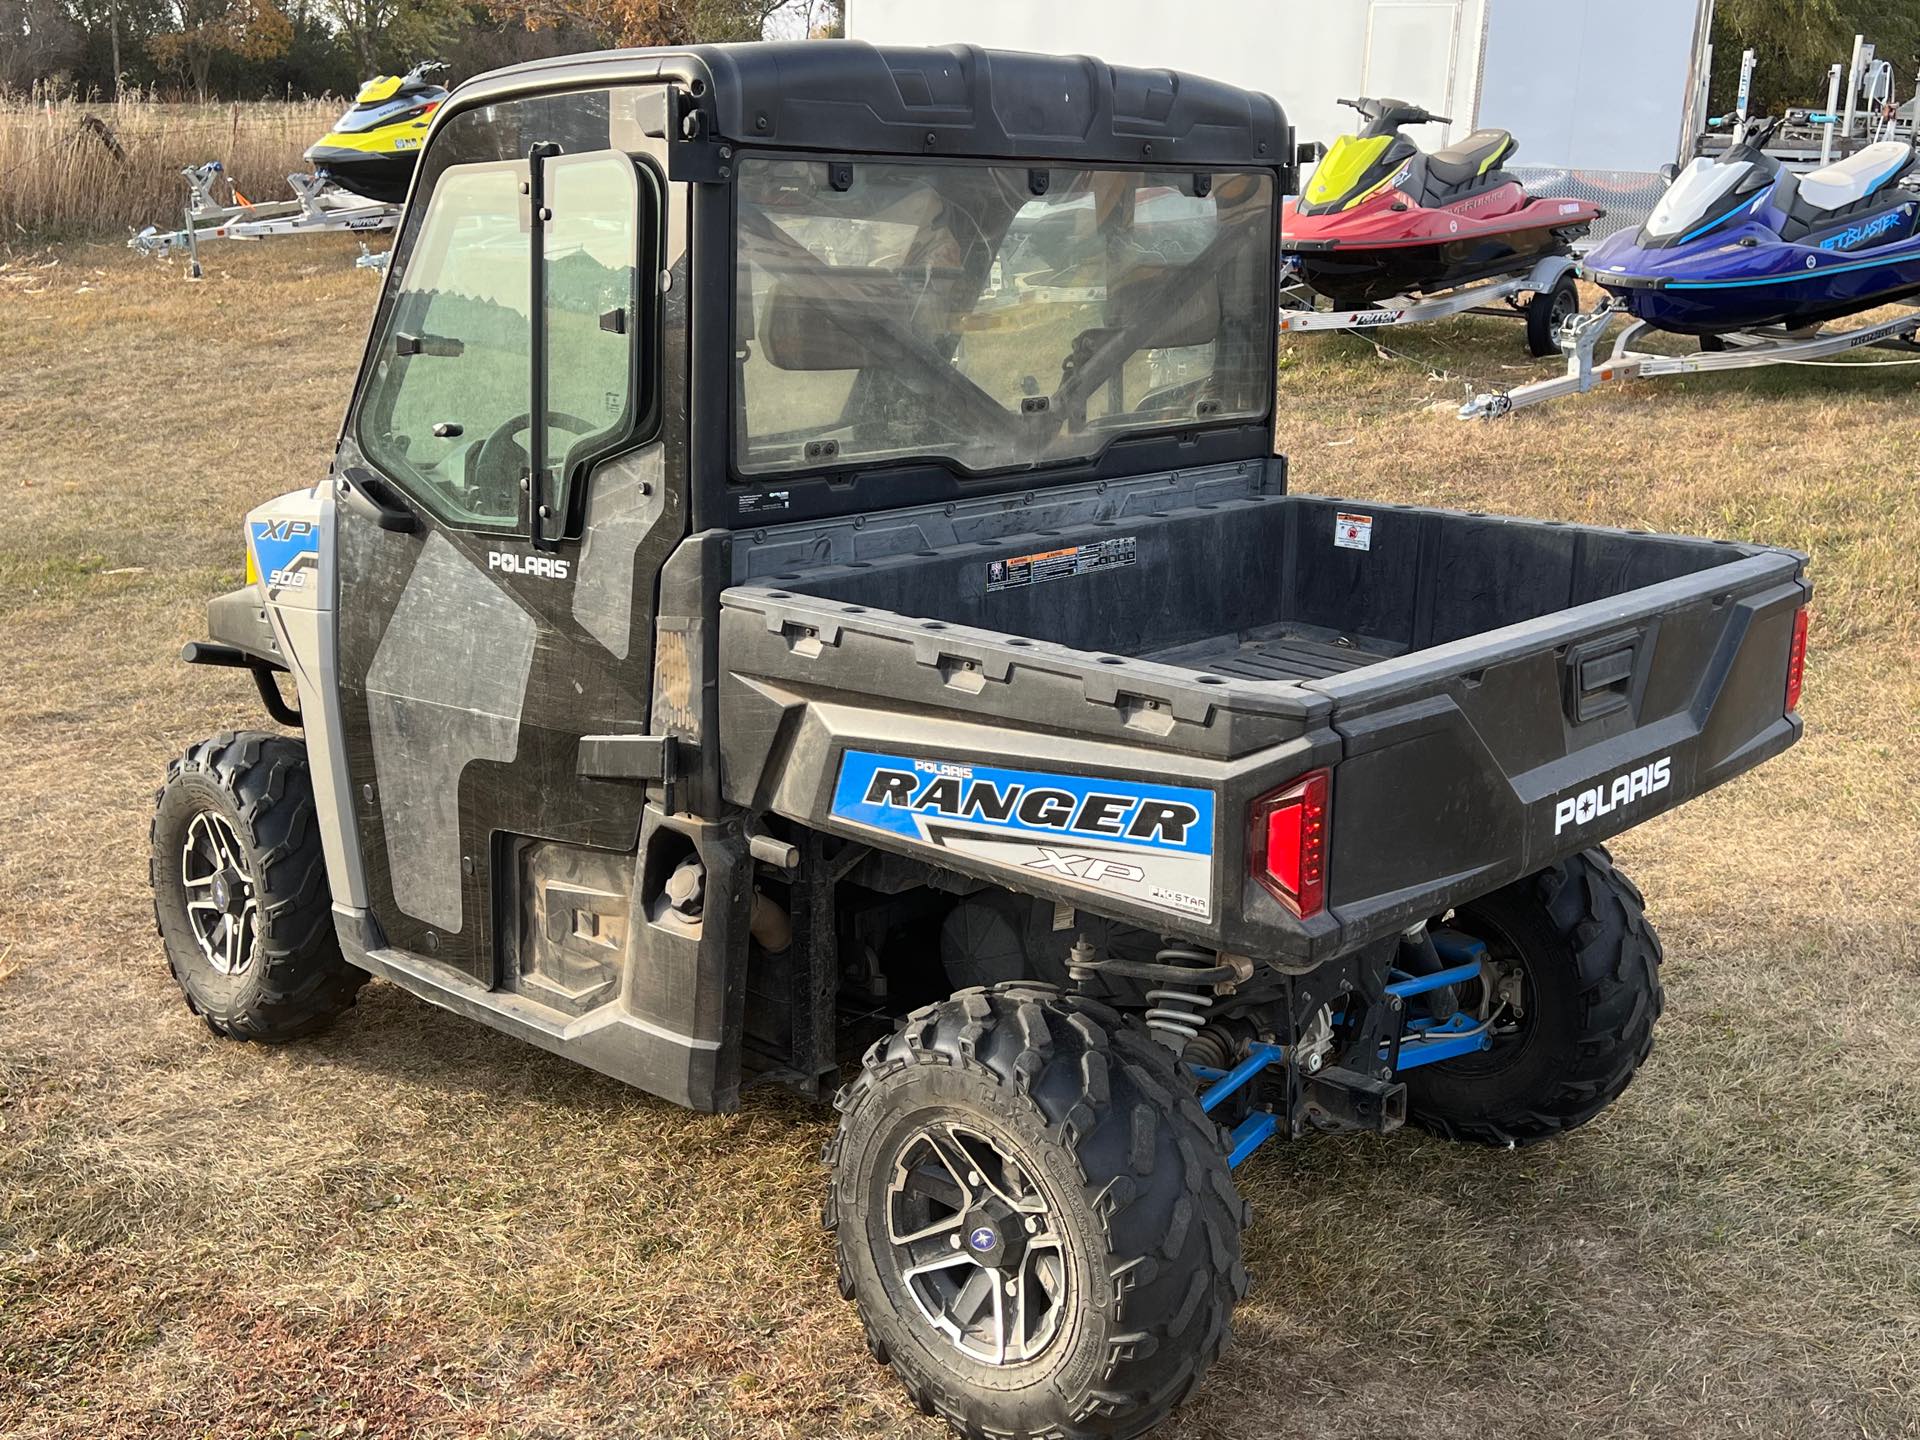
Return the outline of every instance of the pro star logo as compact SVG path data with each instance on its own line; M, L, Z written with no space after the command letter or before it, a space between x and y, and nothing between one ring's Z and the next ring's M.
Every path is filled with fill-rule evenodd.
M568 580L570 573L570 560L543 555L498 551L489 551L487 568L491 571L561 580Z
M981 1252L990 1251L995 1245L997 1237L993 1229L986 1226L978 1226L968 1236L968 1244L975 1250Z
M1670 780L1670 755L1652 761L1573 794L1559 798L1556 803L1554 833L1557 837L1568 825L1583 825L1632 803L1669 788Z

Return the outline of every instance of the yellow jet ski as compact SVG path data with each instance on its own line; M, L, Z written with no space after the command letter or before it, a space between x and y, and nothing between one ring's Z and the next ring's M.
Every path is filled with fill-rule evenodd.
M304 152L306 160L321 174L343 189L376 202L396 205L404 200L433 111L446 99L450 91L428 78L431 73L447 68L441 61L420 62L404 76L380 76L366 82L332 130Z

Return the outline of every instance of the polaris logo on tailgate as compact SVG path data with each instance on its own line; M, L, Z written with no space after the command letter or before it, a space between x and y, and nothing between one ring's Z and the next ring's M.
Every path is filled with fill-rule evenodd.
M1664 790L1670 784L1670 755L1662 757L1571 795L1560 798L1556 803L1554 833L1557 837L1569 824L1585 824L1633 802Z

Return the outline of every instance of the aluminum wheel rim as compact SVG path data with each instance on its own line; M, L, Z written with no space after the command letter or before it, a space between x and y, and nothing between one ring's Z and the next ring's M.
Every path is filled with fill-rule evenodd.
M924 1320L961 1353L982 1364L1004 1366L1036 1360L1059 1335L1071 1298L1066 1244L1049 1202L1023 1163L1001 1142L979 1130L950 1120L920 1126L901 1147L886 1194L888 1250L898 1279Z
M238 977L254 962L258 935L258 897L238 834L224 816L210 810L197 813L189 824L182 844L181 871L189 927L204 959L219 974Z

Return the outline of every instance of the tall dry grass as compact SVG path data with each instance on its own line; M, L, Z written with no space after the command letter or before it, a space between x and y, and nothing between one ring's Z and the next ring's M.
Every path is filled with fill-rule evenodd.
M52 239L112 233L150 223L165 225L177 216L188 192L179 171L218 158L239 188L254 200L285 198L285 175L306 168L302 153L342 111L342 101L179 104L132 97L105 104L44 95L0 98L0 250Z

